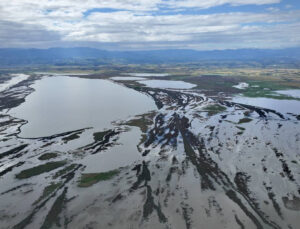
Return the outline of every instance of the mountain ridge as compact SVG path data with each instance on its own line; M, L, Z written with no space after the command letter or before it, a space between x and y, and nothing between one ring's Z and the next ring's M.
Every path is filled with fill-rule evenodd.
M78 63L83 62L112 63L134 63L139 64L176 63L183 63L205 61L224 61L228 60L233 61L249 61L253 60L258 61L263 60L267 60L276 62L293 60L300 61L300 48L270 49L234 49L220 50L202 51L187 49L175 49L153 50L129 51L112 51L94 48L82 47L65 48L58 47L43 49L38 49L32 48L28 49L16 48L0 48L0 65L15 65L38 64Z

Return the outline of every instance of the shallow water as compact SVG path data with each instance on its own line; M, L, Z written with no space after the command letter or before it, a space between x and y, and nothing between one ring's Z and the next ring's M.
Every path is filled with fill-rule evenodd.
M293 90L285 90L275 91L279 94L287 95L289 96L297 98L300 98L300 90L296 90L297 89Z
M236 97L232 98L233 102L256 106L264 108L272 109L280 112L283 113L292 112L290 113L300 114L300 101L294 100L280 100L268 98L258 98L240 97Z
M28 79L29 75L23 74L12 74L12 78L8 81L1 84L0 85L0 92L1 92L21 82L27 79Z
M134 127L129 131L121 134L118 140L118 144L113 147L106 150L98 154L95 154L85 158L80 162L84 165L87 166L85 172L89 173L98 172L103 172L112 170L129 165L142 158L141 153L138 152L137 147L140 140L140 136L141 132L138 128Z
M143 113L156 109L155 103L150 97L107 80L74 78L65 76L59 76L55 77L48 77L36 82L32 87L36 90L26 98L26 102L15 108L9 112L12 116L23 119L29 122L21 128L21 137L36 137L47 136L73 130L90 127L98 129L110 128L112 120L125 119L130 116Z
M242 82L237 85L235 85L232 87L243 90L244 89L248 88L250 86L248 85L250 84L243 82Z
M151 95L164 106L156 112L133 118L137 122L116 122L114 127L119 133L107 141L95 141L99 148L91 148L84 139L88 136L93 137L94 129L85 130L79 138L66 143L63 136L52 139L21 139L16 137L17 129L21 124L11 117L1 116L0 120L4 127L0 129L0 134L5 141L0 142L3 146L0 150L0 171L2 175L0 181L1 206L0 213L0 228L25 228L57 227L58 222L66 228L186 228L188 224L192 228L240 228L270 228L271 224L278 228L298 228L299 209L290 209L298 206L292 200L293 196L298 198L299 162L299 122L291 115L286 115L286 119L268 117L262 122L257 113L241 107L231 107L210 98L202 100L194 93L169 93L165 90L154 90L150 88L144 88L144 93ZM149 99L136 92L107 80L87 80L64 77L49 77L35 83L36 92L32 93L21 106L41 100L36 106L27 107L29 115L41 112L51 121L58 109L66 122L74 118L74 125L94 112L98 116L94 120L87 120L89 124L95 124L101 129L116 118L102 116L113 102L118 106L134 104L135 108L128 110L121 107L122 112L108 113L122 119L124 113L135 113L138 106ZM46 162L65 161L65 166L21 180L15 178L21 171L47 163L39 158L47 152L56 152L58 156ZM77 187L83 174L105 172L116 169L120 172L112 177L95 179L91 186ZM203 108L210 105L224 105L227 109L222 113L210 115ZM79 105L79 118L63 112ZM60 183L62 187L45 195L45 188ZM76 169L58 176L56 174L74 164ZM10 151L16 147L29 144L19 151ZM239 123L244 117L251 118L251 122ZM285 204L283 197L289 201L290 207ZM65 109L60 103L72 106ZM45 106L48 112L40 111ZM37 121L30 119L29 125ZM56 108L53 112L48 106ZM128 96L124 101L122 95ZM136 100L132 101L131 93Z
M189 83L183 81L179 81L163 80L145 80L139 82L149 87L158 88L163 88L180 89L190 89L196 87L197 85Z

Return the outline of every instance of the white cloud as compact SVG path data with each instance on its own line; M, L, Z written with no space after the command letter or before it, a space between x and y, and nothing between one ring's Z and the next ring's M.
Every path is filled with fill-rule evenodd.
M208 8L222 5L227 4L234 6L247 5L251 5L249 4L256 5L275 4L280 2L282 0L210 0L204 1L198 0L170 0L166 5L172 6L174 8L184 7L193 8L195 7L200 8Z
M300 11L278 11L270 10L263 13L224 13L205 15L181 15L177 10L188 7L208 8L219 5L228 4L233 5L252 4L261 5L281 2L278 0L212 0L208 1L190 0L172 0L168 1L158 0L143 0L139 1L133 0L58 0L54 1L46 0L0 0L0 41L2 47L45 47L63 45L84 45L100 47L131 48L143 49L148 48L182 48L211 49L256 47L269 48L288 46L296 46L300 45L298 29L295 28L300 22ZM159 9L162 4L174 9L174 15L159 15ZM94 12L84 13L94 8L109 8L123 10L109 13ZM158 13L154 17L153 12Z

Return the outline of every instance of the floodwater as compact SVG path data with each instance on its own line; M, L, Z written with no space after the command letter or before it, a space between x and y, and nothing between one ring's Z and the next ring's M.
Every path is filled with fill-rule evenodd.
M12 78L9 80L1 84L0 85L0 92L4 91L13 86L21 82L22 81L26 80L29 76L30 75L22 74L11 74Z
M243 82L242 82L237 85L235 85L232 87L243 90L244 89L248 88L250 86L248 85L250 84Z
M156 109L155 103L150 97L107 80L102 80L86 79L62 76L44 78L38 81L32 86L36 90L27 97L25 102L19 106L13 109L9 112L12 116L23 119L29 122L22 126L20 136L28 138L47 136L83 128L93 127L97 129L111 128L111 122L117 120L122 119Z
M244 107L228 106L221 101L210 98L200 98L196 93L172 92L144 87L143 94L108 80L75 78L64 76L43 77L33 85L35 92L20 84L19 90L25 92L14 94L20 98L25 98L26 90L32 92L20 106L11 110L10 114L28 120L28 124L23 126L21 135L42 136L91 126L101 130L112 126L111 121L122 120L113 124L115 135L98 136L94 141L86 141L86 136L94 137L95 129L84 130L79 138L67 141L65 136L40 139L21 139L16 136L18 128L24 123L8 115L0 115L0 121L3 126L0 130L1 139L0 144L0 228L58 228L61 224L65 228L244 228L297 228L300 208L298 191L299 169L299 123L293 115L286 114L285 119L268 117L262 123L255 113ZM300 109L298 105L287 103L300 101L288 101L260 98L235 98L237 102L275 109L285 113L289 108ZM202 107L220 105L226 106L226 110L210 116ZM156 109L153 100L146 94L153 96L158 103L163 104L163 108L149 114L148 111ZM54 151L57 157L42 161L41 156ZM9 99L14 90L10 88L7 94L3 93L4 98ZM60 167L51 169L50 162L54 165L61 162L66 163ZM135 122L126 122L129 115ZM250 122L242 122L244 118L248 118ZM19 174L27 174L22 180ZM86 186L79 185L85 180ZM134 114L144 114L133 118Z
M294 89L296 90L285 90L275 91L279 94L281 94L290 96L296 98L300 98L300 90Z
M149 87L156 88L162 88L179 89L190 89L196 87L197 85L189 83L182 81L163 80L145 80L139 82Z
M282 113L288 113L288 112L296 114L300 114L300 101L294 100L282 100L267 98L256 98L242 97L238 96L240 97L233 97L232 100L233 102L245 104L265 108L272 109Z

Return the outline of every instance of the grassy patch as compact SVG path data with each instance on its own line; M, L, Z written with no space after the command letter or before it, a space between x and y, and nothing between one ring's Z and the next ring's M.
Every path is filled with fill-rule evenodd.
M226 107L216 104L214 105L209 105L204 108L203 111L206 111L208 114L209 115L211 116L225 111L226 109Z
M81 187L87 187L92 186L92 185L101 181L108 180L110 179L119 173L119 170L111 170L111 171L100 173L90 173L82 174L81 178L79 181L78 186Z
M55 179L61 176L62 176L76 168L77 164L72 164L56 172L53 177Z
M58 188L63 184L61 183L51 183L51 184L45 187L42 194L39 198L39 199L34 202L34 204L38 203L39 202L50 195L51 194Z
M66 161L59 161L55 162L50 162L28 169L22 171L18 174L16 176L17 179L24 179L29 178L33 176L39 175L43 173L48 172L65 165L66 163Z
M46 153L42 155L37 159L41 160L48 160L54 158L55 158L59 155L58 154L53 152L51 153Z
M242 131L246 130L245 129L245 128L238 126L235 127Z
M48 213L41 227L39 228L43 229L56 228L61 228L63 227L61 224L61 218L58 216L60 216L63 209L64 208L67 201L66 195L67 193L67 188L65 188L61 195L56 199Z
M75 134L72 134L66 137L65 137L61 139L65 142L67 142L80 138L79 134L77 133L73 133Z
M255 82L252 82L251 85L255 85L259 87L248 87L243 93L244 96L249 97L255 98L256 97L262 97L275 99L282 100L300 100L299 98L297 98L290 96L276 93L277 90L280 90L291 89L291 87L288 87L275 81L274 82L268 81L259 81Z
M243 118L239 120L238 124L248 123L252 121L252 119L248 118Z
M151 113L137 116L137 119L133 119L126 122L123 124L130 126L134 126L140 128L140 130L144 133L146 133L148 129L148 125L149 126L153 124L153 119L156 113L154 112Z
M101 141L105 140L103 139L105 135L109 134L111 131L112 130L106 130L108 131L99 132L95 132L93 135L95 143L97 141Z

